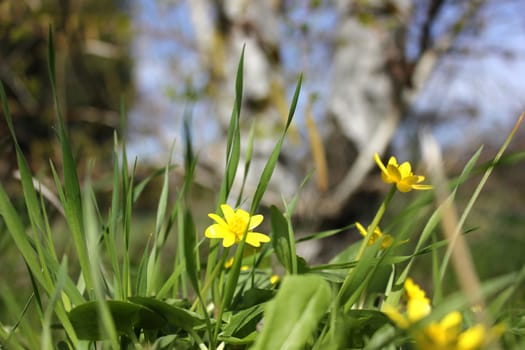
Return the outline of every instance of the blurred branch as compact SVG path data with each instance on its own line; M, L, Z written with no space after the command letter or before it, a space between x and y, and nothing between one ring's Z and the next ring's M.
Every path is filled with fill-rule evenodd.
M37 102L35 98L31 93L29 89L21 78L6 63L0 65L0 78L12 91L23 107L29 113L35 113L37 106Z
M422 28L422 36L420 42L420 49L419 54L414 61L410 64L412 72L411 81L415 81L415 86L421 85L425 81L431 76L437 66L440 57L451 52L459 37L472 18L474 18L476 13L487 0L474 0L469 2L466 9L454 24L451 25L448 35L443 36L437 40L431 40L431 30L436 20L444 1L438 0L434 0L428 10L427 19Z
M373 166L373 156L374 152L383 153L389 145L391 138L397 127L400 117L400 113L398 109L394 108L390 115L385 117L384 122L380 124L364 149L359 153L357 158L343 179L334 190L330 191L329 195L321 200L320 208L323 216L328 217L333 217L338 215L347 201L351 196L363 183L367 175Z

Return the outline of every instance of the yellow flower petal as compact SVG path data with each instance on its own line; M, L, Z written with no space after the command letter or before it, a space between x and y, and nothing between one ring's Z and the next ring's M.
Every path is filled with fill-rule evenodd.
M418 185L418 183L424 181L425 177L420 175L416 175L412 173L412 167L410 163L405 161L400 166L395 157L391 156L386 166L384 165L377 152L374 155L374 159L381 170L381 174L382 178L385 183L393 183L400 192L408 192L412 190L427 190L433 187L429 185Z
M366 237L367 233L367 230L358 222L355 223L357 230L358 228L359 233L364 237Z
M462 319L461 313L457 311L453 311L448 314L441 320L440 324L443 328L450 329L459 329L460 325L461 325Z
M273 285L277 284L280 280L280 277L277 275L272 275L270 278L270 283Z
M411 191L413 188L413 186L405 181L398 181L396 184L396 188L401 192L405 193Z
M389 319L393 321L399 328L406 329L410 326L410 324L407 318L400 313L396 308L391 305L387 304L386 303L383 307L383 313L385 313Z
M261 233L252 232L251 230L261 224L263 217L262 215L256 215L250 216L250 214L244 210L240 209L235 210L227 204L222 204L220 207L223 214L224 218L218 215L212 213L208 214L209 217L216 222L216 223L209 226L205 231L205 236L209 238L223 238L223 247L230 247L234 244L240 242L243 238L244 234L246 234L246 242L255 247L259 247L263 243L270 242L270 237Z
M225 248L231 247L234 243L235 243L236 239L234 235L227 235L229 236L225 236L222 243Z
M457 349L460 350L472 350L479 349L483 342L485 334L485 328L480 324L472 327L462 333L458 336Z
M428 300L422 299L412 299L407 302L407 316L410 322L414 323L429 315L431 311L431 307Z
M249 230L251 230L258 226L262 223L263 219L263 215L258 214L251 217L249 223Z
M208 216L209 217L215 221L216 223L225 227L229 226L228 225L225 220L218 215L217 215L213 213L209 213Z
M413 186L412 184L412 188L416 190L429 190L433 189L433 186L431 185L426 185L422 184L420 185L418 184L414 184Z
M235 215L235 212L232 207L231 207L227 204L222 204L220 207L226 221L228 225L230 224L232 219Z
M404 288L408 299L424 299L428 301L428 300L425 293L411 278L407 278L404 283Z
M412 174L411 164L409 162L405 162L398 166L399 172L402 178L409 176L413 175Z
M224 264L224 268L227 269L231 268L233 265L234 261L234 257L232 257L228 259Z
M262 244L260 243L265 243L270 241L270 237L264 234L255 232L248 232L247 238L246 239L246 243L249 244L254 247L258 247Z
M387 174L388 173L385 166L381 160L379 155L376 151L376 153L374 153L374 159L376 163L381 170L383 174Z
M221 229L221 225L217 224L213 224L207 228L205 232L205 236L209 238L222 238L226 235L224 235L224 230Z
M397 168L398 167L399 167L396 157L392 156L389 158L388 165L391 165Z

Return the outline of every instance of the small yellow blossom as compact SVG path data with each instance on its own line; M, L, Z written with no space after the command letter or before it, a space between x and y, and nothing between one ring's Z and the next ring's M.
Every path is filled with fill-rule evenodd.
M412 190L428 190L432 188L432 185L418 184L423 181L424 181L425 177L421 175L414 175L411 168L411 164L409 162L405 162L399 165L396 158L391 156L386 167L381 160L378 153L374 153L374 159L382 172L382 178L384 182L395 184L397 188L400 192L408 192Z
M280 277L277 275L272 275L270 278L270 282L272 285L276 285L280 280Z
M439 322L433 322L426 327L423 332L418 335L420 348L442 348L454 343L457 339L459 334L462 320L461 313L454 311L447 315Z
M224 264L224 268L227 269L231 268L233 265L234 261L234 257L232 257L228 259Z
M419 350L478 350L483 346L499 337L503 331L504 326L497 325L487 332L484 326L479 324L462 331L462 316L460 312L456 311L451 312L438 322L432 322L421 328L416 327L410 328L432 312L430 302L423 290L409 278L405 282L404 287L407 300L406 311L404 315L391 305L385 305L383 308L384 313L400 328L409 330L415 340L416 346Z
M218 215L211 213L207 215L216 222L208 227L205 232L205 236L209 238L223 238L223 247L231 247L232 245L241 241L245 233L247 234L246 243L254 247L259 247L263 243L270 242L270 237L264 234L251 231L263 221L263 215L256 215L250 216L249 213L241 209L235 209L226 204L220 205L224 216L224 219Z
M407 302L406 314L409 322L414 323L422 319L430 314L431 310L431 305L423 299L412 299Z
M230 269L233 265L234 261L234 257L230 257L224 264L224 268L226 269ZM245 272L250 270L250 266L246 265L242 265L240 269L240 271Z
M405 292L409 301L411 300L418 299L422 299L426 301L426 303L430 304L429 300L426 296L425 292L415 283L413 281L410 277L405 280L404 286Z
M382 232L379 227L376 227L372 233L367 244L370 246L374 244L377 240L382 238L383 236L383 240L381 243L381 248L384 249L388 248L392 243L393 239L391 235L382 233ZM366 237L367 233L367 230L358 222L355 223L355 224L358 230L363 237Z
M485 329L482 325L478 324L468 329L459 335L457 343L457 348L461 350L472 350L479 349L483 343L485 335Z
M426 296L425 292L408 277L405 281L404 286L407 299L406 311L405 315L401 314L397 309L391 306L387 306L384 311L387 315L399 328L406 329L410 327L413 324L430 314L431 310L430 300Z

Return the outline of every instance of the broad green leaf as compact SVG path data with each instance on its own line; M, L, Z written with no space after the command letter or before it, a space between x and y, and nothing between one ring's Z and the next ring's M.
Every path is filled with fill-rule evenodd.
M328 283L318 276L312 275L294 275L285 277L275 298L267 304L265 311L261 334L260 334L251 350L265 350L269 349L276 350L282 349L293 350L303 349L317 329L320 321L328 310L332 299L332 294Z
M382 312L375 310L351 310L344 315L344 328L346 335L346 343L344 348L363 348L365 345L367 340L371 338L375 333L378 330L386 324L390 323L388 317Z
M275 253L279 261L289 274L294 274L294 265L297 266L297 262L292 261L296 258L292 254L291 244L294 243L289 241L288 224L285 217L282 214L275 206L271 206L270 211L272 234L272 238L271 242L274 248Z
M190 209L186 210L184 225L184 234L182 237L183 239L184 255L186 267L186 273L191 283L193 288L198 295L200 294L200 288L198 274L199 270L197 266L196 257L197 252L196 249L196 230L192 215Z
M237 298L235 298L232 307L235 311L249 308L266 302L274 297L276 291L269 289L250 288L243 294Z
M149 330L162 328L167 323L166 319L157 312L137 303L110 300L106 302L115 325L117 332L121 335L129 334L136 329L144 329ZM98 302L94 301L77 306L69 312L69 317L77 334L80 339L89 340L103 340L104 335L101 331L101 328Z
M193 328L201 326L205 324L205 320L199 315L184 308L169 304L154 298L140 297L130 297L129 299L132 303L143 306L153 311L158 315L162 316L162 318L166 320L169 325L188 331L192 330Z

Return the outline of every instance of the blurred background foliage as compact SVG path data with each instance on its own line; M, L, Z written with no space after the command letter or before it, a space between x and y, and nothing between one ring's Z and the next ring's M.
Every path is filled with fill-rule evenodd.
M114 130L119 127L119 108L121 96L131 97L133 93L131 78L132 63L129 50L131 36L130 19L125 10L126 2L97 0L35 0L28 1L7 0L0 2L0 78L5 86L13 118L20 142L35 172L48 168L48 159L57 161L54 125L54 103L51 93L47 63L48 27L52 26L55 33L56 69L58 91L62 112L70 128L70 135L80 159L95 156L100 159L99 165L111 156ZM14 154L5 123L0 123L0 134L2 152L1 177L5 179L11 175Z

